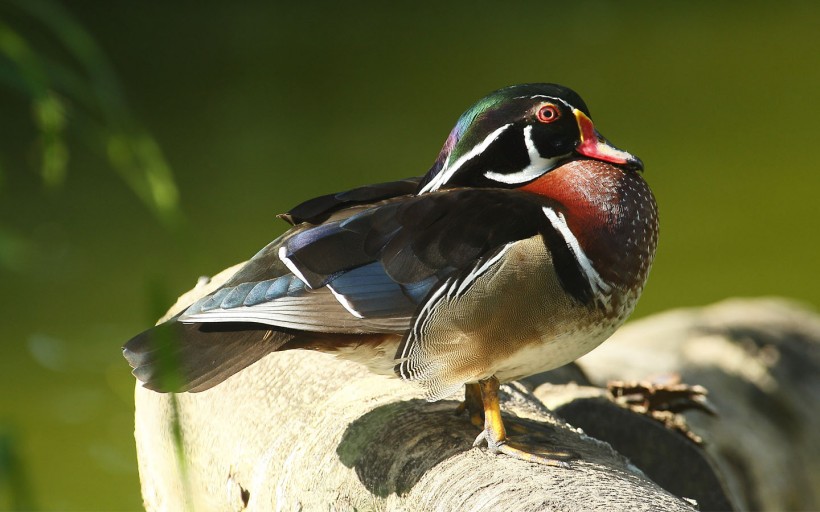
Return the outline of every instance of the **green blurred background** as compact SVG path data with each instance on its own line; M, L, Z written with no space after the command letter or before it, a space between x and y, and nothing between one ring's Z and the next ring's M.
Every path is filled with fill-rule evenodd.
M636 317L674 307L702 305L731 296L783 295L818 306L818 128L820 111L820 2L507 2L368 3L166 2L1 0L0 9L0 460L0 507L57 510L133 510L141 507L133 439L133 381L118 346L146 326L200 275L210 275L249 256L286 228L274 215L306 198L362 184L422 174L430 166L457 116L476 99L503 85L550 80L574 87L587 100L599 129L617 145L641 156L661 209L661 241L656 263Z

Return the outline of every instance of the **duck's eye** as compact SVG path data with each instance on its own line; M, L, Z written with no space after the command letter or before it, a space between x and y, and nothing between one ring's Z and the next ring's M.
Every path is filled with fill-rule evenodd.
M561 114L560 111L556 105L549 103L540 107L536 115L538 120L543 123L551 123L559 119Z

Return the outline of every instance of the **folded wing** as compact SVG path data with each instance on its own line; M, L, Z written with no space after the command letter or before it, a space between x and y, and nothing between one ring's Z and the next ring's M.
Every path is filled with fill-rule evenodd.
M183 362L187 385L177 389L205 390L272 350L287 349L294 338L321 337L326 343L334 337L373 333L403 334L409 331L429 297L452 276L469 273L510 242L536 236L545 222L541 210L543 200L525 192L496 189L462 189L382 199L370 208L358 203L340 208L336 201L354 201L356 194L310 208L292 218L328 219L322 224L301 223L264 248L218 290L194 303L171 323L187 326L173 329L177 337L175 357ZM157 356L148 331L128 342L123 350L143 382L156 382ZM208 364L208 378L198 375L196 362L204 353L213 364ZM223 372L218 371L219 361L235 361ZM406 182L393 188L401 192L410 186ZM383 197L382 190L367 197ZM231 340L222 347L222 339Z

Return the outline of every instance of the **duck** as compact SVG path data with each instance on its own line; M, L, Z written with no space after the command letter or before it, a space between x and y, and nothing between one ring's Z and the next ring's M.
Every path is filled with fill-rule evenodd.
M291 227L251 258L217 290L196 301L175 317L130 339L122 352L143 387L159 392L199 392L210 389L272 352L297 349L322 351L363 364L375 373L392 376L419 387L430 402L443 399L465 389L464 408L481 431L475 443L486 443L490 452L565 467L567 454L530 449L508 437L499 406L499 385L570 363L605 341L632 313L644 287L655 256L659 232L656 200L643 176L641 159L613 145L596 129L585 101L573 89L550 82L503 87L479 100L459 117L431 168L423 176L364 186L311 199L278 216Z

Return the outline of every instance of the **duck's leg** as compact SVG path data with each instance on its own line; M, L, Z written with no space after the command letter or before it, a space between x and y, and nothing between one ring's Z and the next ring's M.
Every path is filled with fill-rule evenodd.
M541 463L552 466L568 468L567 460L577 457L573 454L564 450L553 451L540 446L527 445L510 441L507 436L505 427L501 415L498 392L500 384L497 378L493 377L478 382L484 413L484 429L474 442L474 447L486 441L490 452L495 454L500 453L522 460Z
M480 429L484 429L484 409L480 385L477 383L467 383L465 386L465 400L460 404L456 410L458 416L466 410L469 416L471 423Z

